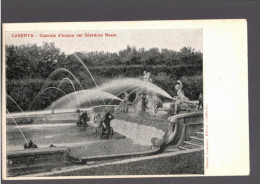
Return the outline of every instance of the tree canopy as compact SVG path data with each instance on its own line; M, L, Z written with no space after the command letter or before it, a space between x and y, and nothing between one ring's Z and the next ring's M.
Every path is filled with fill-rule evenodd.
M54 43L45 43L41 46L37 46L36 44L20 45L21 46L8 45L6 47L6 74L7 79L39 78L47 78L50 73L56 69L64 67L68 69L72 72L77 72L81 65L73 54L69 55L66 55L57 48L55 47ZM130 66L137 65L146 67L149 66L165 65L169 67L184 66L202 66L202 53L190 47L184 47L179 51L175 51L167 49L163 49L153 48L146 50L143 48L139 48L127 46L125 49L118 52L111 53L102 51L98 52L76 52L75 54L80 57L86 66L91 68L100 67Z

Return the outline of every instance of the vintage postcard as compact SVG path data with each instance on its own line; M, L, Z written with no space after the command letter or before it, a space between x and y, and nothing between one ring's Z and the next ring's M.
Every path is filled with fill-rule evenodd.
M238 19L233 20L151 21L54 23L24 23L3 25L2 90L2 147L3 179L42 179L118 177L155 177L250 175L249 151L248 108L247 39L247 20Z

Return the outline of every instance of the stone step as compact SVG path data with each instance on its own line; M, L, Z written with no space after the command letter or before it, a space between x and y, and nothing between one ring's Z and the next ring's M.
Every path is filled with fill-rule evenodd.
M201 128L202 131L204 131L204 128Z
M202 147L202 145L189 141L184 141L184 146L187 148L191 148L189 149L195 148Z
M204 136L204 132L195 132L197 138L202 138L203 140Z
M170 152L174 152L178 151L178 148L167 148L163 151Z
M187 144L183 144L185 145L181 146L187 149L189 149L198 148L198 147L193 145Z
M185 147L180 146L177 147L182 150L185 150L190 149Z
M190 137L191 142L198 143L196 144L204 145L204 139L193 136L190 136Z

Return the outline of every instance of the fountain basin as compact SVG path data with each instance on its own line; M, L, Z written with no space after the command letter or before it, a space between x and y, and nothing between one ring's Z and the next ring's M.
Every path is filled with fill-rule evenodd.
M164 147L153 147L151 141L154 137L158 140L165 140L165 136L169 130L169 126L170 122L160 117L134 114L130 113L125 113L114 111L114 108L110 107L109 111L113 112L115 119L111 121L111 125L116 133L116 134L112 139L106 140L101 140L95 133L96 128L93 121L94 113L104 113L109 109L104 106L93 109L86 109L92 117L88 124L90 126L86 129L81 129L80 127L76 127L77 113L71 113L68 115L70 122L66 118L66 124L61 118L65 114L50 114L46 116L47 122L44 124L21 125L20 127L28 139L32 139L37 144L41 151L37 155L34 150L21 150L24 142L15 126L7 126L7 142L9 151L7 155L14 155L15 152L18 157L22 158L26 155L30 155L31 159L41 158L37 165L40 167L44 165L60 154L59 148L65 149L61 158L64 158L64 154L66 158L60 161L61 165L55 164L45 168L56 170L66 166L66 164L73 165L80 163L83 164L88 164L88 162L94 162L97 164L105 160L122 159L132 157L146 156L160 153ZM37 166L28 167L31 164L26 161L27 165L23 163L17 168L13 169L13 175L19 175L21 170L26 167L30 168L31 173L27 172L28 175L38 171L43 171L40 169L32 169ZM189 114L190 121L195 121L193 114ZM47 148L51 144L55 144L56 148ZM178 115L185 119L187 115ZM118 139L122 135L127 136L123 140L122 137ZM73 163L70 158L76 158ZM181 135L178 133L176 139ZM50 151L58 150L54 153ZM173 142L177 140L170 140Z

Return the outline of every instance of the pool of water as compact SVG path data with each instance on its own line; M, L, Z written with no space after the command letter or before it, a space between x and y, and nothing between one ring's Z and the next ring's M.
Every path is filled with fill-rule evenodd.
M70 148L70 151L73 156L80 157L107 155L140 152L152 150L151 149L150 145L145 146L143 145L134 144L132 140L128 138L123 138L117 133L115 133L115 136L108 140L102 140L96 132L96 128L92 127L89 127L85 129L76 126L75 123L56 123L54 124L44 124L22 125L19 126L24 134L28 141L31 140L40 148L46 148L52 144L58 147L66 147ZM7 146L6 147L7 151L12 151L25 149L22 147L26 143L24 139L16 126L7 126L6 131L6 142ZM117 138L120 137L120 139Z

